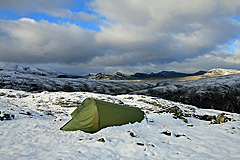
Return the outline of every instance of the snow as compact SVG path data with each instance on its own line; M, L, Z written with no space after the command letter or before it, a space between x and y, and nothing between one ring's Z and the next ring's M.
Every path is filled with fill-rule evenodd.
M137 95L121 95L113 96L102 94L98 94L87 92L47 92L35 93L5 89L0 89L0 111L15 115L15 119L0 121L0 151L1 159L20 159L112 159L208 159L240 159L240 114L224 112L232 121L220 124L210 124L210 122L201 120L191 117L187 117L188 123L183 122L181 119L174 119L172 114L168 113L159 114L157 111L163 110L157 106L153 106L154 102L168 108L178 106L184 113L203 115L217 115L223 112L209 109L200 109L194 106L187 105L149 96ZM146 113L148 120L144 119L141 123L130 124L105 128L96 133L91 134L80 131L63 131L58 129L72 118L68 115L87 97L91 97L111 102L118 103L122 102L133 107L141 107ZM170 136L161 133L165 131L172 132ZM103 138L105 142L98 141Z
M54 71L48 69L44 69L31 66L32 67L20 65L7 64L1 65L0 63L0 70L2 73L3 74L8 74L15 75L15 74L19 76L21 76L18 74L24 74L28 76L34 76L38 75L41 76L56 77L60 75L61 74Z
M208 71L208 72L203 75L207 77L221 76L235 74L240 74L240 70L234 69L224 69L218 68L216 69L212 69Z

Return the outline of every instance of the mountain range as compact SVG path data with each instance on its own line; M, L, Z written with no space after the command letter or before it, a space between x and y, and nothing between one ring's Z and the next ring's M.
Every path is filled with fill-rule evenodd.
M117 72L113 75L102 72L95 74L90 74L85 78L92 79L102 79L119 80L144 80L161 79L167 79L178 78L192 76L197 76L202 75L208 72L204 71L199 71L195 73L190 74L188 73L184 73L172 71L162 71L157 73L153 73L147 74L149 73L136 73L132 75L127 75L120 72Z
M207 72L208 71L200 71L193 73L184 73L172 71L163 71L156 73L136 73L132 75L127 75L123 73L119 72L117 72L114 74L108 74L103 72L95 73L97 74L91 73L87 76L69 75L71 74L60 73L52 70L35 67L32 67L20 65L0 65L0 70L1 72L5 72L17 74L21 74L34 75L49 77L54 78L79 78L94 79L99 80L103 79L114 80L140 80L169 79L190 80L200 79L205 78L235 74L240 74L240 70L232 69L222 69L220 68L216 69L212 69ZM190 78L185 78L188 77Z
M154 81L142 80L138 81L132 80L108 80L95 77L95 79L81 78L65 78L65 75L52 71L41 69L18 66L11 67L0 67L0 89L11 89L32 92L41 92L46 91L55 92L59 91L72 92L89 92L113 95L129 94L130 95L144 95L151 96L184 103L187 104L194 105L200 108L210 108L240 113L240 80L239 82L240 77L239 70L214 69L200 76L203 77L198 80L183 81L163 79ZM120 73L116 73L120 77L125 77ZM103 72L100 76L105 77Z

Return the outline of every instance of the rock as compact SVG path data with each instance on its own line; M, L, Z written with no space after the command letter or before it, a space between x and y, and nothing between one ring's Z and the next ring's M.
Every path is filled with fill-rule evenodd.
M101 138L96 141L101 142L103 142L104 144L105 140L104 138Z
M144 143L137 142L137 145L144 146Z
M215 123L216 124L225 123L231 120L231 119L225 116L224 117L225 113L222 113L218 115L216 120Z
M2 92L1 91L0 96L5 96L7 94Z
M190 140L192 140L184 134L175 134L175 137L182 137L183 136Z
M210 121L216 120L216 116L204 115L199 115L193 114L193 117L201 120Z
M170 108L169 108L159 112L162 113L164 112L169 113L173 113L174 115L173 119L174 118L177 119L177 118L181 119L186 123L188 123L188 121L186 118L185 119L181 109L179 107L175 106Z
M130 136L134 137L138 137L137 136L134 132L130 131L127 132L130 132Z
M1 111L0 114L1 114L0 119L2 121L7 120L11 120L15 118L15 115L13 115L6 113L3 111L3 114Z
M171 132L168 130L161 132L161 134L164 134L168 136L171 136Z

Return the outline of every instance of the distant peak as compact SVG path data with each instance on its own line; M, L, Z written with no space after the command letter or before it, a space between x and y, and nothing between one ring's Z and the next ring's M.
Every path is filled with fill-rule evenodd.
M27 74L38 75L43 76L56 77L61 74L55 71L44 69L39 68L31 66L27 66L16 64L4 64L6 65L1 65L0 70L3 71L8 72L12 72L22 74Z
M206 73L203 75L206 76L210 77L217 76L229 75L234 74L240 74L240 70L234 69L229 69L215 68L217 69L212 69L210 70Z

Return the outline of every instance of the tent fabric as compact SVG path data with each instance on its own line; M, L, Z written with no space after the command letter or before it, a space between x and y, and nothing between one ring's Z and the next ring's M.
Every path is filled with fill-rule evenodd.
M72 131L81 130L90 133L94 133L98 131L103 128L111 126L119 126L125 124L131 123L140 122L144 119L144 112L139 108L126 106L103 101L90 98L88 98L84 100L82 104L78 107L71 113L72 119L68 122L62 127L59 129L67 131Z

